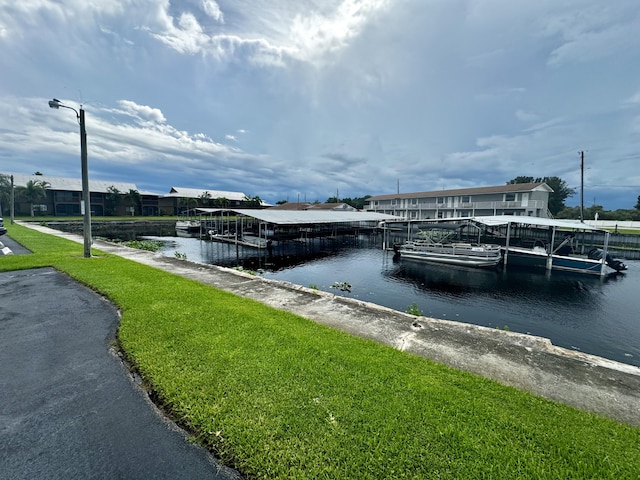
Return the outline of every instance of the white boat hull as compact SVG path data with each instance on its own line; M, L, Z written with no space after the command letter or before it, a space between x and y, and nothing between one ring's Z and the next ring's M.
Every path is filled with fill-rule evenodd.
M400 247L397 251L401 258L432 263L461 266L479 268L488 268L495 267L501 262L502 258L500 247L496 245L476 245L464 244L436 245L424 246L413 242L409 242L404 246Z
M177 220L175 227L177 231L192 232L196 232L200 231L200 221L181 220Z

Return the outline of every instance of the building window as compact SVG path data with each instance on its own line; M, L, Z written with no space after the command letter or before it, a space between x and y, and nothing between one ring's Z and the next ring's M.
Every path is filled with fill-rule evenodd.
M467 195L461 197L461 203L471 203L471 197Z
M80 192L62 191L58 191L54 192L55 197L54 197L56 202L68 202L79 201L80 196Z
M445 202L445 197L437 197L437 199L436 203L439 204L444 204Z
M516 194L514 193L506 193L505 196L505 201L515 201L516 197Z

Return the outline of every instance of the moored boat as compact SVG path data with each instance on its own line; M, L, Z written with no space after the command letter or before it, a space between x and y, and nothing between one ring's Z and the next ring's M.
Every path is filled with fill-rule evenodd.
M187 210L182 213L176 222L175 228L177 234L186 234L199 233L201 229L201 222L198 218L196 209L191 210Z
M628 268L624 263L614 259L607 253L609 237L610 233L577 221L532 217L504 216L473 217L474 222L494 230L494 234L504 239L503 252L505 266L516 266L590 274L603 276L608 273L608 268L616 272L622 272ZM594 245L591 232L598 232L602 239L601 244Z
M501 246L495 244L473 243L464 242L455 240L458 231L463 225L440 225L427 226L426 229L419 231L416 239L409 240L400 245L394 246L394 251L403 259L415 260L425 262L479 268L487 268L496 267L502 260Z
M192 220L178 220L175 227L177 231L189 232L190 233L195 233L200 231L200 222Z

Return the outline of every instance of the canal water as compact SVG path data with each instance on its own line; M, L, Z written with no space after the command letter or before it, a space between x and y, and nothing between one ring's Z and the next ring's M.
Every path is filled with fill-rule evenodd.
M395 258L393 252L382 250L379 237L362 237L293 245L280 249L276 246L270 255L265 251L191 238L171 237L149 237L166 242L160 253L169 256L183 256L192 261L248 269L265 278L282 280L403 311L416 310L427 316L546 337L555 345L596 355L640 367L640 261L629 259L627 272L602 279L576 274L533 272L510 268L500 271L434 265Z

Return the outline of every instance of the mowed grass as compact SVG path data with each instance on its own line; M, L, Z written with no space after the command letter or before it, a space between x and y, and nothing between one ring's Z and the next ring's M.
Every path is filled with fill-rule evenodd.
M306 319L158 270L94 250L96 258L82 259L82 245L10 224L9 235L33 251L32 255L0 257L0 271L53 265L117 303L123 314L118 335L120 345L164 410L226 464L239 469L247 478L354 479L410 478L421 479L640 479L640 430L537 397L515 389L313 323Z

